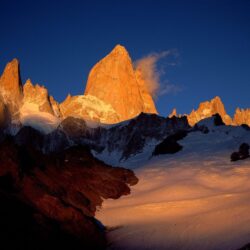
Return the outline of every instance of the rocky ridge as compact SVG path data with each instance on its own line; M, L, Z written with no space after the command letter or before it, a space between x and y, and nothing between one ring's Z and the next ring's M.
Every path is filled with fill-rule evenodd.
M219 96L215 97L209 101L207 101L200 103L198 109L196 110L193 109L191 113L182 115L181 114L177 114L177 110L174 108L169 117L173 117L174 116L178 117L187 116L188 121L190 125L190 126L194 126L197 122L206 118L211 117L216 114L219 114L226 125L233 125L238 126L244 124L249 125L250 127L250 109L243 109L237 108L234 115L233 119L228 115L226 111L223 103Z

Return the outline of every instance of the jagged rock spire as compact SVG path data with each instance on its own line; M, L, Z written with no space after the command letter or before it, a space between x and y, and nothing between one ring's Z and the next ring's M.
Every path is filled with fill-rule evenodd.
M86 86L85 95L90 95L99 99L105 103L110 104L117 113L119 117L120 121L129 119L143 112L150 113L157 113L154 103L151 96L147 91L142 80L139 79L134 70L132 61L125 47L117 45L111 52L94 66L90 72Z
M22 84L20 75L20 71L19 62L17 59L13 59L12 61L7 64L2 75L0 79L0 94L2 98L3 101L8 108L9 112L14 116L16 116L18 112L21 100L22 100Z

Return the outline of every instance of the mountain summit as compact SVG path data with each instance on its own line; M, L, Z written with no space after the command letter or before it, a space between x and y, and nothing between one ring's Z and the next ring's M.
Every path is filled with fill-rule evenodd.
M17 59L13 59L12 61L7 64L1 77L0 78L0 95L2 100L0 101L5 104L9 111L15 119L17 118L21 100L22 100L22 84L20 74L20 70L19 63Z
M132 61L125 47L117 45L110 53L96 64L89 73L86 89L84 95L90 95L95 97L107 104L110 104L118 115L120 121L126 120L134 117L142 112L149 113L157 113L152 97L147 90L143 80L143 76L138 76L134 70Z

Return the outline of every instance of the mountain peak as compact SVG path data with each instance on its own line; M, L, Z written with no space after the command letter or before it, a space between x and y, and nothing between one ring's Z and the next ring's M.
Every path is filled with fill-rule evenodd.
M120 120L119 121L127 120L136 116L142 112L151 113L157 113L151 96L146 90L144 82L138 80L134 70L132 61L125 47L117 44L114 49L94 66L91 70L89 74L85 92L84 95L90 95L109 105L115 110Z
M111 53L115 53L120 55L124 55L124 54L128 55L128 52L125 47L119 44L117 44L113 49L111 52Z
M25 86L32 86L33 88L33 86L32 82L30 78L28 78L25 83L24 86L25 89Z
M22 98L22 84L20 75L20 71L19 62L17 59L13 59L11 62L7 63L7 64L0 79L0 90L1 96L7 106L9 110L12 114L17 114L18 112L19 105Z
M7 66L12 67L19 67L19 60L17 58L13 58L15 59L11 59L13 60L11 61L7 64Z
M174 107L171 113L170 113L168 117L171 118L175 116L175 117L179 116L177 114L177 109L175 108Z
M214 100L220 102L222 102L221 98L219 96L215 96L215 97L211 99L211 101Z
M224 107L224 105L220 97L218 96L216 96L210 100L210 103L219 105L223 105L223 109Z

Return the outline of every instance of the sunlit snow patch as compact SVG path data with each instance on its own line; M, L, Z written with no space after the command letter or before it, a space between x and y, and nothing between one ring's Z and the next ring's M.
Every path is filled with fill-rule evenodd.
M38 105L31 103L24 103L20 110L20 120L22 124L26 126L30 126L42 132L43 133L47 134L51 132L55 129L56 129L60 122L60 119L49 113L39 111L39 109Z

